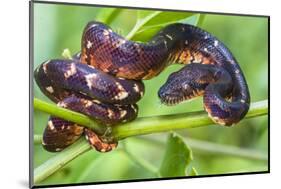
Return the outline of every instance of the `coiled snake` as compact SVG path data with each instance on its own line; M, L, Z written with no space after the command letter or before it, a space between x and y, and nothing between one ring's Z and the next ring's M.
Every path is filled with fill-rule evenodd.
M137 117L138 109L136 103L144 95L144 86L141 80L157 76L164 68L173 63L186 64L183 68L169 76L167 82L159 89L158 96L164 104L171 105L199 96L203 94L204 107L210 117L215 123L228 126L232 125L242 120L249 108L250 98L248 87L243 74L236 60L227 47L215 37L209 33L195 26L179 23L168 25L160 31L147 43L134 42L126 39L114 32L105 24L97 22L89 22L85 28L82 36L81 53L74 55L72 59L55 59L44 62L34 72L36 82L43 93L60 106L85 114L93 118L98 122L105 125L112 125L133 120ZM91 146L97 150L103 152L109 151L116 147L118 141L106 141L90 129L56 117L51 116L45 129L43 137L43 145L46 150L54 152L60 151L74 142L84 133Z

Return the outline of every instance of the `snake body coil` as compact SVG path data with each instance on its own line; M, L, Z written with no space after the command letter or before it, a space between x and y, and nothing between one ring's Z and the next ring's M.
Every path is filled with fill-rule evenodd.
M35 72L35 78L41 90L60 106L80 112L95 118L99 123L110 125L133 120L137 115L137 107L135 103L143 96L144 90L142 79L149 79L158 75L164 68L173 63L186 64L182 69L170 75L167 81L160 89L158 94L162 102L168 105L173 105L198 96L203 95L204 106L210 117L214 122L228 126L236 123L243 119L249 108L250 98L248 87L243 74L236 60L224 44L209 33L194 26L183 24L173 24L166 27L159 32L147 43L140 43L127 40L114 32L107 26L98 22L91 22L85 27L82 38L81 54L76 55L72 60L50 60L40 65ZM74 142L84 132L91 145L100 151L108 151L116 147L116 143L104 142L92 131L77 125L51 116L44 134L44 147L50 151L59 151ZM58 135L63 135L57 143Z

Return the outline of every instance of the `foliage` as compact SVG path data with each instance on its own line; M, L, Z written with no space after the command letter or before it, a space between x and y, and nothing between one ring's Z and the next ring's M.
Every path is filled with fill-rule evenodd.
M169 135L166 146L166 150L163 161L162 162L160 170L160 173L162 177L166 177L187 176L187 169L191 162L193 158L191 149L185 144L182 138L178 134L174 133L173 133Z

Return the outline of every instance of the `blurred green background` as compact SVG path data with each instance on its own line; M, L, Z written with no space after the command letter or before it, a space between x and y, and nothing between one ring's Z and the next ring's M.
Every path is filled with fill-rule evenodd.
M264 171L268 170L267 154L268 150L268 115L256 118L241 121L237 126L229 128L218 126L214 126L176 131L185 138L187 143L192 150L194 159L192 164L200 175L247 172ZM104 20L107 14L114 10L110 8L102 8L67 5L56 5L35 3L34 8L34 69L45 60L57 58L61 58L62 51L67 48L73 53L80 51L80 42L83 29L87 22L94 20L106 21L115 31L124 36L128 34L134 26L137 19L137 10L119 9ZM183 13L165 12L160 19L153 22L160 22L174 18L181 19L188 17L190 22L196 23L196 19L200 16L203 21L199 26L218 37L232 52L240 64L249 85L252 102L268 99L268 20L264 17L254 17L226 15ZM132 179L153 178L153 175L136 164L121 150L122 142L126 142L127 148L134 154L148 161L159 168L165 149L166 133L137 137L132 137L121 142L120 148L110 153L102 154L92 150L80 156L63 168L39 184L61 184L87 182L124 180ZM179 69L180 65L173 65L168 68L156 78L145 82L146 90L145 96L139 103L139 117L203 110L202 97L189 102L184 103L171 107L162 106L157 96L157 89L164 83L171 72ZM34 167L36 168L48 159L56 154L47 152L39 145L34 145ZM34 134L42 134L48 118L47 114L34 110ZM34 97L50 102L39 90L34 81ZM149 38L145 34L135 36L133 40L144 41Z

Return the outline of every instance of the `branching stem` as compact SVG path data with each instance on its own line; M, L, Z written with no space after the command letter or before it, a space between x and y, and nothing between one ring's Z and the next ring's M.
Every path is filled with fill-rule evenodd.
M132 122L117 126L113 128L113 136L117 139L123 139L127 137L168 131L178 129L193 128L198 127L207 126L213 123L204 111L197 111L199 112L185 113L173 115L164 115L152 117L144 117L136 119ZM57 171L68 163L72 160L90 149L90 147L85 139L81 139L69 147L48 160L34 170L34 183L38 184L49 176ZM96 131L101 131L105 129L102 126L98 124L92 119L82 114L68 110L35 98L34 101L34 108L48 113L55 116L86 126ZM245 118L250 118L265 115L267 115L268 109L268 100L257 102L251 104L251 108ZM41 136L35 135L34 141L38 143L41 139ZM151 168L152 172L155 172L155 170Z
M167 115L163 115L151 117L144 117L138 118L131 122L116 126L112 128L112 134L114 138L118 140L133 136L140 135L162 132L179 129L193 128L198 127L207 126L214 123L212 121L208 116L207 113L203 111L199 111L195 112L191 112L178 114ZM48 113L55 116L71 121L92 129L97 132L100 133L104 132L105 128L97 123L89 117L84 115L64 108L58 107L54 104L50 104L41 100L34 98L34 108ZM268 113L268 100L252 103L249 111L245 118L255 117L265 115Z

